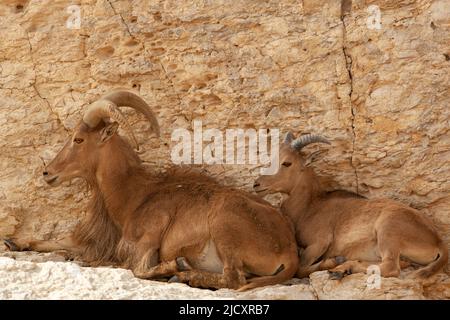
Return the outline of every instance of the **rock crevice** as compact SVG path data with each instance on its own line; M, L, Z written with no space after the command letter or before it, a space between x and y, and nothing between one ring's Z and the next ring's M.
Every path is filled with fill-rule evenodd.
M348 94L351 114L351 120L352 146L350 160L351 167L353 168L355 177L355 182L356 194L359 194L359 187L358 170L354 160L356 139L355 121L356 115L356 108L353 102L353 89L354 83L352 69L352 58L348 51L347 32L347 27L345 19L351 12L352 0L342 0L341 5L341 13L340 17L342 24L343 35L342 38L342 51L344 56L346 69L348 73L349 86L350 86Z

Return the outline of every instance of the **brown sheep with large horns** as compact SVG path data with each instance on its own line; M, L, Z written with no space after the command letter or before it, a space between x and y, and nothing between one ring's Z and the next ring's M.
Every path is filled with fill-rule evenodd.
M128 106L144 114L150 122L153 131L159 135L158 121L147 104L139 96L127 91L116 91L102 97L88 107L81 121L63 148L46 168L43 174L46 182L53 187L75 177L84 178L92 188L92 195L87 216L82 220L73 234L61 240L47 241L16 239L4 241L10 250L32 250L44 252L59 250L65 250L94 265L114 263L131 269L137 277L149 279L174 276L181 281L197 287L232 288L243 290L282 282L292 278L298 267L298 255L293 230L287 219L268 203L249 193L222 186L210 178L203 175L175 170L164 175L154 174L145 169L138 156L126 141L117 134L119 124L129 133L136 145L136 140L119 107Z
M301 255L298 276L303 277L317 270L331 270L333 278L340 278L345 274L356 272L365 272L370 264L379 264L381 275L387 277L400 275L401 265L407 266L409 262L425 265L410 276L428 277L444 268L448 260L448 247L439 236L429 218L412 208L395 201L387 199L376 199L370 200L353 193L339 190L330 192L325 190L312 168L307 166L307 159L301 151L303 147L316 142L330 144L327 139L317 135L305 135L295 139L290 132L280 150L280 167L275 175L259 177L254 184L255 191L262 196L270 193L281 192L289 195L282 203L281 210L292 219L295 226L298 245L304 249Z

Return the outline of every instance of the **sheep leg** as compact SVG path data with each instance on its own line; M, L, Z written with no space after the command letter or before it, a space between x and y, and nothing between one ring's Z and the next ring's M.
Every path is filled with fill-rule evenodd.
M159 264L145 271L136 271L138 270L133 271L134 275L138 278L145 279L153 279L161 277L172 276L180 271L184 271L191 270L192 268L184 257L179 257L174 260L162 262Z
M392 225L388 221L378 227L376 231L377 233L377 241L378 251L381 258L381 264L379 264L380 272L383 277L398 277L401 271L400 256L399 242L397 238L398 236L398 231L396 225Z
M380 263L373 263L361 261L357 261L353 260L354 261L348 261L330 270L330 278L334 280L338 280L343 278L346 274L361 273L366 273L370 265L378 265L380 268L380 272L383 276L383 263L379 264ZM400 261L399 264L400 268L408 268L411 264L406 261Z
M66 237L59 240L20 240L4 239L4 243L7 248L11 251L29 251L46 252L50 252L62 250L65 250L75 254L79 254L82 250L75 243L71 237Z
M125 263L124 267L132 269L132 271L135 277L143 279L152 279L172 276L177 272L190 270L192 269L187 260L183 257L178 257L172 260L160 261L159 251L160 245L157 238L152 234L149 233L136 244L133 245L133 241L128 241L123 238L119 244L119 254L122 258L131 259Z
M238 289L247 283L245 276L243 271L233 268L228 267L224 267L223 274L209 272L205 271L195 270L184 272L180 272L175 275L182 282L189 283L190 286L194 287L209 288L213 288L217 289L224 288Z
M297 277L300 278L306 277L313 272L334 267L337 263L333 264L331 259L324 260L314 263L322 256L323 256L328 249L329 245L329 242L317 242L305 248L305 249L300 256L300 263L299 268L297 272Z
M247 283L242 261L237 260L231 257L226 257L223 260L223 273L217 273L200 270L195 270L179 272L173 277L180 282L188 283L191 287L212 288L218 289L225 288L238 289ZM173 282L174 278L170 281Z
M179 257L172 260L160 262L159 251L159 246L155 240L151 235L147 235L147 237L143 239L135 246L131 245L126 240L122 239L119 245L121 251L119 255L127 258L131 258L131 260L125 262L124 267L131 268L135 277L143 279L153 279L171 276L180 271L191 270L191 267L184 257Z
M400 270L399 259L399 254L391 252L383 256L381 265L380 266L381 275L384 277L398 277L400 274L401 268Z
M347 274L358 273L362 272L365 273L370 265L374 263L372 263L353 260L349 260L351 261L347 261L340 265L330 270L329 271L330 275L330 279L336 280L340 280L341 279Z

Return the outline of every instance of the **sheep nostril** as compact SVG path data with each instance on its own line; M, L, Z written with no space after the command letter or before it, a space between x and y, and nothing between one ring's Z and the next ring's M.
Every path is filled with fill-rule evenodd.
M253 188L255 188L261 185L258 183L254 183Z
M47 170L46 172L45 170L43 173L44 176L47 176L48 174Z

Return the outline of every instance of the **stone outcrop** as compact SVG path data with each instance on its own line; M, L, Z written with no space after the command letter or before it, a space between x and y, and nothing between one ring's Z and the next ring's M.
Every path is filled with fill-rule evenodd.
M275 299L279 300L290 299L300 300L361 299L437 299L450 298L450 278L444 274L439 274L426 282L419 282L409 279L386 278L372 279L371 275L361 274L350 275L341 280L330 280L327 271L313 273L309 279L294 279L284 284L254 289L246 292L239 292L227 289L222 289L214 291L202 289L192 288L184 284L172 284L135 278L129 270L105 267L94 268L82 267L80 263L64 262L63 258L55 254L39 254L27 252L19 253L6 253L4 257L0 257L0 299Z
M85 106L103 93L117 87L128 88L140 94L158 114L162 128L162 140L149 138L148 125L143 118L129 111L129 115L143 149L141 156L148 164L160 170L170 164L171 132L176 128L192 129L193 119L201 119L205 128L279 128L283 131L320 133L333 140L332 147L314 146L307 150L322 149L321 157L314 165L319 173L332 177L332 186L352 190L369 197L389 197L410 205L432 217L446 240L450 240L450 81L450 6L447 0L406 0L398 1L348 0L210 1L82 0L69 3L64 0L5 0L0 3L0 137L0 237L11 236L44 239L58 238L70 231L82 216L89 192L81 181L76 181L54 189L47 188L41 178L42 167L61 147L78 121ZM214 165L205 168L225 183L249 190L258 172L249 165ZM80 27L77 29L76 8L80 11ZM328 297L334 289L327 287L322 296Z

